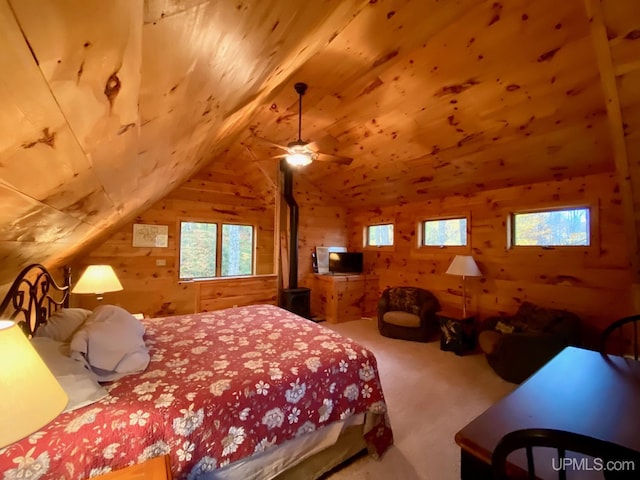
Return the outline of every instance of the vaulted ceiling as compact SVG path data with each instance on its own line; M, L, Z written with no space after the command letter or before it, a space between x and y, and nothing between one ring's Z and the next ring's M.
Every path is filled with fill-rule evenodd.
M276 171L279 151L255 136L281 144L297 139L298 105L293 83L303 80L310 86L303 103L302 138L315 141L324 151L354 158L349 166L316 161L297 173L347 207L376 206L619 169L630 219L636 219L633 191L639 177L630 156L640 154L640 54L640 3L634 0L511 0L502 2L474 0L308 0L220 0L0 0L0 205L0 283L9 280L22 265L35 261L55 264L129 220L211 161L239 173L249 186Z

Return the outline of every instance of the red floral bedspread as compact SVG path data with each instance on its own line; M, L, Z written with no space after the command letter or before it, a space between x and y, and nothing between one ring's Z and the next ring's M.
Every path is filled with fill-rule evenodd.
M0 468L4 479L84 479L169 453L175 478L191 478L264 450L338 420L363 412L377 413L377 424L365 436L373 454L381 455L393 442L374 356L371 352L351 340L282 309L267 304L207 313L144 320L146 328L145 340L153 357L145 373L126 377L109 385L110 396L92 405L61 415L40 431L0 451Z

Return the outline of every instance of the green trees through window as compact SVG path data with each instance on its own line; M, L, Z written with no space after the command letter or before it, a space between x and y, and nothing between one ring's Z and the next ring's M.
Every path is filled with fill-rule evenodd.
M222 251L221 276L251 275L253 268L253 227L246 225L240 225L222 224Z
M514 246L590 246L590 213L588 208L572 208L574 209L553 210L538 212L512 214L512 242Z
M367 246L392 246L394 241L394 235L393 224L385 224L381 225L374 225L368 226L367 231Z
M467 246L467 218L452 218L454 219L432 220L423 222L423 233L422 244L425 246Z
M254 242L253 237L254 226L244 225L222 224L220 241L218 237L219 231L217 223L191 222L181 222L180 229L180 255L179 276L180 280L206 279L221 276L230 276L251 275L253 271Z
M216 277L217 224L190 222L181 222L180 239L180 258L179 279L207 278Z

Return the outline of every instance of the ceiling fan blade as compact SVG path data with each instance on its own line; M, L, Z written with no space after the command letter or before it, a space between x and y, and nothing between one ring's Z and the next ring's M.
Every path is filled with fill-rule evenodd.
M338 143L336 138L331 135L324 135L323 137L308 143L306 146L315 152L336 152L338 147Z
M284 150L288 152L289 148L286 146L281 145L264 138L256 135L253 135L253 139L254 138L262 142L270 145Z
M318 152L316 160L321 161L331 162L343 165L349 165L353 162L353 158L323 153Z

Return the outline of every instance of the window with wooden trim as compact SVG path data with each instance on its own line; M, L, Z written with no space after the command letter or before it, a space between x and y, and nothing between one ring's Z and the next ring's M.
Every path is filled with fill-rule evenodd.
M394 224L381 224L379 225L368 225L366 233L366 246L376 247L389 246L394 246Z
M434 247L454 247L467 246L468 242L467 221L467 217L457 217L442 219L426 220L422 222L421 246Z
M511 245L515 247L526 246L551 247L583 247L591 245L590 211L589 207L577 207L575 208L562 208L512 213L510 222L511 228Z
M224 224L187 221L181 221L180 226L179 257L179 280L199 280L220 277L253 275L254 270L254 226L250 225Z

